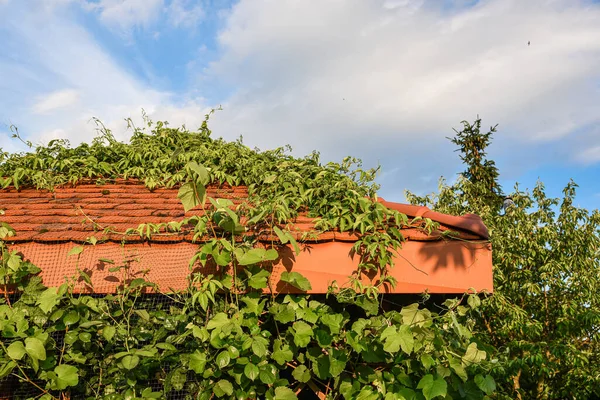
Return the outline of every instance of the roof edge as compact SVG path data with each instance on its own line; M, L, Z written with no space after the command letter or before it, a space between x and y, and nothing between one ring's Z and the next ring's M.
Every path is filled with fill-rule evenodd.
M486 240L490 240L489 232L480 216L473 214L465 214L461 216L455 216L433 211L425 206L420 206L391 202L387 201L380 197L378 201L387 207L411 217L419 217L428 218L445 226L454 228L474 234Z

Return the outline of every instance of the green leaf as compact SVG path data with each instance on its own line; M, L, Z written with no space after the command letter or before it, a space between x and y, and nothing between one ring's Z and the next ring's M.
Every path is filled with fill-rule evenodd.
M329 356L330 366L329 371L332 377L336 377L340 375L344 370L346 366L348 360L348 356L346 352L341 350L335 349L331 349Z
M422 390L424 396L426 400L430 400L438 396L446 396L447 392L447 384L445 380L441 377L434 379L433 375L427 373L419 382L417 388Z
M360 307L364 310L365 310L366 314L370 316L377 315L377 314L379 310L379 304L377 300L378 299L371 299L364 295L360 296L356 299L356 305Z
M10 344L7 349L7 353L9 357L13 359L20 360L22 359L26 352L23 342L19 341Z
M321 317L321 322L327 326L332 334L336 334L340 333L340 329L342 328L344 317L342 314L326 314Z
M265 339L261 337L257 337L253 339L252 344L252 349L253 353L259 357L264 357L267 353L266 339Z
M221 228L227 232L231 233L235 235L243 233L245 231L245 227L239 224L239 219L237 215L233 211L226 207L223 211L218 212L213 215L213 219L217 224Z
M79 328L86 329L91 327L96 326L102 325L102 322L100 321L87 321L85 322L80 324L79 327Z
M496 390L496 385L494 380L492 376L488 375L484 376L477 374L474 379L476 384L486 395L490 395L493 394Z
M311 326L306 323L302 321L297 321L293 324L294 334L294 343L299 347L306 347L310 342L314 334Z
M216 360L217 366L221 369L222 369L229 365L230 360L230 356L228 352L226 351L222 351L217 355Z
M161 392L153 392L151 388L146 388L142 391L141 395L143 399L152 398L156 399L160 399L163 395L163 393Z
M191 170L196 173L198 182L203 185L207 185L209 183L210 179L208 170L201 164L199 164L194 161L190 161L186 166Z
M274 314L274 319L277 321L285 324L294 321L296 318L296 312L290 305L277 303L271 307L271 313Z
M431 366L435 364L435 362L432 356L428 354L422 354L420 358L421 363L426 370L427 370L432 367Z
M75 246L69 251L68 256L75 255L77 255L83 252L84 248L84 246Z
M217 381L213 387L214 394L219 398L228 395L226 396L231 396L233 393L233 388L232 384L228 381L224 379L220 379L222 380Z
M279 227L275 226L273 226L273 229L281 243L284 244L288 243L289 239L289 238Z
M289 388L285 387L278 387L276 388L275 389L275 393L274 400L297 400L297 397L295 393Z
M157 350L153 348L152 351L140 349L134 350L133 351L136 355L144 357L154 357L156 354Z
M121 363L125 369L131 370L135 368L139 363L140 359L137 355L127 355L122 358Z
M252 273L252 274L248 280L248 286L249 286L255 289L262 289L268 287L268 279L270 275L269 271L265 269L259 269L256 273Z
M478 295L474 294L472 294L468 296L467 301L468 305L473 309L474 309L478 308L481 304L481 301Z
M283 365L287 362L291 361L293 358L293 354L288 345L281 346L281 341L277 339L274 342L274 350L272 354L272 359L276 361L279 365Z
M276 250L272 249L267 250L262 248L254 248L250 250L244 252L243 249L238 248L235 252L238 263L243 266L256 264L267 261L272 261L278 258L278 254Z
M187 371L182 368L177 368L173 370L167 375L165 388L171 387L175 390L178 391L183 389L187 380Z
M378 393L373 393L373 391L370 386L364 386L361 390L356 397L356 400L378 400L380 397Z
M236 359L240 357L240 352L238 348L234 346L229 346L227 350L229 354L232 359Z
M137 314L141 319L145 321L149 321L150 320L150 316L147 310L143 310L143 309L141 310L135 310L135 314Z
M455 358L450 358L449 365L452 370L465 382L467 381L468 377L462 362L459 360Z
M177 197L179 198L184 208L185 212L187 212L193 208L204 203L206 200L206 190L204 186L199 183L187 182L180 187Z
M316 376L321 380L325 380L331 376L330 370L331 366L329 357L325 355L320 355L317 359L313 361L312 365L312 369Z
M8 266L11 270L16 272L21 264L22 260L20 256L15 252L13 251L9 256L7 263Z
M264 260L267 261L273 261L278 259L279 258L279 254L276 249L272 248L269 249L265 251Z
M298 255L300 254L301 250L296 240L293 236L293 235L288 233L288 236L291 243L293 247L295 254Z
M278 175L273 174L264 178L263 183L268 184L272 183L276 180L277 176Z
M421 396L418 397L416 392L409 388L401 388L398 392L398 396L399 394L401 400L417 400Z
M78 312L73 310L69 312L63 317L63 323L68 326L72 325L78 322L80 318L78 313L76 313Z
M244 375L249 379L253 381L257 379L259 376L259 368L255 365L251 363L249 363L245 365L244 370Z
M177 351L177 348L173 345L169 343L164 342L160 342L155 345L157 348L169 351Z
M80 340L84 343L90 343L92 335L88 332L83 332L78 335L79 339Z
M102 335L105 340L110 342L114 336L116 332L116 328L112 326L105 326L102 330Z
M468 366L479 363L486 358L486 353L483 351L477 349L477 344L473 342L468 345L466 352L462 359L465 365Z
M133 279L129 284L129 287L133 289L141 286L145 286L147 285L147 281L143 278L135 278L137 279ZM145 310L137 310L136 313L139 311L144 311L145 313Z
M220 328L229 323L229 319L225 313L218 313L209 321L206 327L209 330Z
M419 303L413 303L413 304L403 307L400 312L403 318L403 324L408 325L417 324L424 321L425 318L421 310L419 310Z
M263 309L265 300L261 301L258 293L252 293L246 296L245 296L240 299L245 305L242 309L244 314L253 314L257 316L260 315Z
M46 359L46 351L43 342L39 339L35 337L30 337L25 339L25 349L28 355L33 359L38 360L42 360L42 361Z
M311 378L311 374L310 371L305 365L301 364L302 365L299 365L293 370L292 375L297 381L304 383L308 382Z
M9 375L12 371L17 365L17 363L11 360L7 362L6 362L0 366L0 379L2 379Z
M197 350L196 351L190 355L189 364L189 368L198 374L202 374L204 372L207 361L206 355Z
M51 287L42 292L37 298L36 303L45 314L51 311L53 307L59 303L61 296L58 295L57 288Z
M232 259L231 254L229 251L223 251L219 252L215 252L217 253L212 255L217 265L222 266L226 266L230 264Z
M294 287L303 291L307 291L313 289L308 279L303 276L297 272L290 272L284 271L281 275L280 280L284 282L288 283Z
M381 339L384 343L384 351L391 353L397 353L400 349L407 354L411 354L414 346L414 339L413 334L409 326L405 325L401 325L399 330L394 326L387 327L381 334Z
M199 339L203 342L207 341L210 337L210 336L206 327L201 328L193 324L192 329L192 333L194 337Z
M67 353L68 357L66 356L65 355L65 359L69 361L73 361L77 363L84 364L87 362L87 358L82 354L83 353L70 351ZM47 359L49 358L48 356Z
M261 382L267 385L271 385L272 384L276 381L276 377L274 373L274 368L269 364L267 364L267 365L261 368L260 367L259 377Z
M55 367L54 371L57 376L56 383L56 390L63 390L70 386L77 386L79 382L78 377L78 368L74 366L65 364L62 364Z
M315 332L315 337L319 346L323 348L329 347L333 341L333 337L325 330L321 329L317 329L313 332Z

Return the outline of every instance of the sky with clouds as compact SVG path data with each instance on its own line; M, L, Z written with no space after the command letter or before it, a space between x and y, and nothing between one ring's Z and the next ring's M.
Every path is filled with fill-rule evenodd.
M212 134L232 140L242 135L246 144L264 149L290 144L298 156L318 149L326 162L350 155L362 158L366 167L382 165L380 194L388 200L402 201L405 188L421 193L433 191L441 175L452 181L462 166L448 139L463 120L473 120L479 115L486 126L500 124L489 154L497 162L506 192L517 182L530 189L539 177L554 196L572 177L580 186L578 201L583 207L600 208L600 3L589 0L428 0L324 0L314 1L280 0L0 0L0 145L4 150L17 151L23 148L9 136L9 125L16 124L24 137L38 144L54 138L69 138L73 144L95 137L93 117L101 118L122 141L128 139L124 118L140 119L142 108L155 120L167 120L173 125L199 126L207 111L220 105L224 108L211 119Z

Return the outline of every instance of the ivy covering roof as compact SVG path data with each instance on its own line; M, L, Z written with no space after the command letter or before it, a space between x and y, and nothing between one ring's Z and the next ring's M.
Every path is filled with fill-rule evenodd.
M360 160L348 156L340 162L322 163L317 151L301 158L292 156L285 148L263 151L249 148L240 140L231 142L212 138L206 120L197 132L148 121L144 128L134 127L130 142L120 142L98 121L100 135L91 142L72 147L66 140L54 140L45 146L30 146L30 152L12 153L0 152L0 228L10 233L6 239L13 251L21 252L41 268L45 285L59 285L83 267L90 268L95 289L106 293L115 289L114 279L96 261L100 259L118 259L129 264L123 253L134 251L139 254L138 271L148 270L161 276L150 276L161 288L184 287L190 268L198 261L203 267L260 264L269 261L274 268L272 278L279 291L278 271L294 269L305 274L313 283L313 293L325 293L332 281L346 282L362 291L363 284L372 285L374 291L462 293L470 288L492 291L491 252L488 233L480 218L474 215L452 216L433 212L426 208L387 202L378 198L375 178L379 168L362 169ZM80 257L69 257L83 251L83 245L72 251L73 242L92 246Z
M136 242L143 240L162 242L194 241L193 226L186 229L185 223L177 232L170 223L189 217L204 215L203 209L198 206L186 212L179 198L177 188L158 188L151 190L138 180L119 180L110 184L95 182L57 187L54 191L25 188L18 190L13 187L0 190L0 209L4 210L2 221L11 225L17 234L9 239L13 242L47 242L66 241L85 242L91 235L100 240ZM428 218L440 224L438 230L428 234L414 226L401 228L405 240L442 240L441 232L452 230L463 240L488 239L487 230L478 216L472 215L457 217L431 211L426 207L381 201L385 206L412 217ZM341 232L337 229L324 231L315 226L316 218L308 217L306 212L301 212L290 221L288 227L295 239L314 243L332 241L355 242L359 235L352 231ZM225 199L231 201L233 208L242 205L249 200L246 186L219 185L207 187L207 196L214 199ZM265 233L258 238L264 241L279 240L271 234ZM151 230L144 232L144 228Z

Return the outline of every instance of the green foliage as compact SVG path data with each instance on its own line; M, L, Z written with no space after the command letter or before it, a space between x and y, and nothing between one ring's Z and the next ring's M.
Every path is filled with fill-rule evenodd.
M0 354L0 373L17 377L26 384L37 385L38 394L57 399L61 391L67 390L77 398L125 399L129 394L142 398L165 398L170 391L184 389L196 398L210 398L211 394L224 398L296 398L295 391L307 387L326 393L332 398L442 398L447 395L458 398L476 383L477 399L493 391L494 380L488 375L490 368L468 329L474 321L457 313L456 308L447 308L445 314L436 314L415 304L396 311L379 312L376 316L366 317L360 313L350 313L333 298L317 300L305 295L264 296L252 289L236 297L227 289L209 299L210 307L203 307L197 299L211 284L198 287L195 282L214 283L213 287L226 287L227 275L219 279L197 275L186 292L172 294L174 301L167 305L147 308L141 291L154 286L145 281L125 284L116 294L98 298L45 288L33 277L23 279L21 283L29 296L23 296L16 302L0 305L0 323L3 337ZM149 385L153 378L157 378L164 391L152 392ZM37 301L44 295L50 300Z
M502 204L500 195L502 191L501 187L498 182L499 172L495 165L495 161L486 159L486 149L491 143L492 136L496 131L496 126L491 127L489 131L485 133L481 133L481 120L477 119L472 125L466 121L462 121L463 128L460 132L455 130L456 136L448 139L457 146L460 153L460 158L466 166L466 170L462 174L464 178L470 182L475 183L481 188L478 192L481 197L477 199L471 198L468 204L480 208L484 205L494 207L498 207Z
M438 194L422 198L410 195L414 203L426 204L439 211L458 215L469 212L479 214L488 228L492 237L495 293L479 307L475 335L488 351L495 347L494 357L499 359L498 368L494 369L495 385L485 376L476 377L475 382L480 389L487 393L498 387L498 398L515 399L585 399L600 395L600 296L600 213L596 210L591 212L574 205L576 185L571 181L565 188L561 199L547 197L542 183L538 183L531 192L523 192L516 185L512 197L516 205L500 212L502 202L497 181L498 173L492 161L485 160L485 150L491 140L491 132L483 135L479 130L480 120L471 125L464 122L464 129L453 142L458 145L467 170L455 185L448 186L442 183Z
M436 226L431 221L407 218L375 201L374 171L361 171L356 160L348 158L341 164L320 165L317 153L300 160L285 154L282 149L264 152L251 151L239 141L232 143L212 139L205 122L199 132L168 128L165 123L149 124L150 134L135 128L130 143L119 143L101 125L101 134L93 143L71 148L63 141L54 141L27 154L0 154L0 182L4 187L30 185L51 190L57 185L91 179L100 183L119 178L141 178L149 188L179 186L179 197L186 209L203 208L203 215L163 224L143 224L128 231L144 237L191 227L200 246L189 264L216 265L223 268L215 275L190 274L188 290L176 293L158 293L157 286L143 277L129 278L128 265L113 265L108 270L121 274L122 281L116 293L102 297L73 294L73 280L59 288L45 288L36 275L40 270L9 249L7 242L14 232L6 224L0 226L1 274L4 298L0 303L0 377L17 379L35 391L34 398L55 399L68 392L72 398L101 399L167 398L170 393L183 390L193 399L228 398L296 399L299 392L315 392L330 398L357 399L483 399L493 393L492 366L481 343L471 333L478 302L472 294L448 301L433 311L416 303L390 311L382 308L381 286L395 284L387 273L403 240L400 228L407 225L430 231ZM318 218L317 227L321 230L353 231L358 237L351 254L360 259L360 267L350 278L350 287L332 287L328 296L278 295L269 286L270 273L283 245L300 252L301 241L285 225L301 212ZM236 207L230 200L209 198L207 188L211 184L248 185L250 200ZM281 275L281 280L303 292L311 289L309 280L292 270ZM365 285L359 280L363 272L379 271L381 279L373 285ZM167 297L169 301L154 303L146 299L148 292ZM280 239L265 245L257 241L259 234ZM87 246L76 246L69 254L79 258Z

